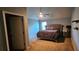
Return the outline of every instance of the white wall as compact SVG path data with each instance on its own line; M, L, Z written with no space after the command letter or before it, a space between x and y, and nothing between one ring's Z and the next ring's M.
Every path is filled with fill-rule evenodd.
M59 19L51 20L47 21L47 24L60 24L64 25L63 30L66 31L65 25L66 26L67 25L71 25L71 19L69 18L62 18L64 19Z
M39 24L38 20L30 19L28 19L28 27L29 39L30 44L32 41L37 39L37 33L39 30Z
M73 45L75 50L79 50L79 30L77 31L78 30L74 30L74 28L76 25L79 29L79 22L77 25L76 23L72 23L72 39ZM74 9L72 17L72 21L75 20L79 20L79 8L78 7Z
M47 24L60 24L67 25L71 25L71 19L54 19L56 20L52 19L54 20L49 20L48 19Z
M22 7L0 7L0 10L9 11L10 12L17 13L23 15L24 15L24 25L25 29L24 27L25 31L25 36L26 42L26 46L28 46L28 28L27 30L28 26L27 28L28 25L27 14L26 10L27 12L26 8Z
M49 23L50 24L60 24L64 25L63 30L63 31L67 31L66 26L67 25L71 25L71 18L64 18L60 19L55 19L49 20L51 19L47 20L43 20L41 21L46 21L48 26ZM41 25L40 24L40 26L41 26Z

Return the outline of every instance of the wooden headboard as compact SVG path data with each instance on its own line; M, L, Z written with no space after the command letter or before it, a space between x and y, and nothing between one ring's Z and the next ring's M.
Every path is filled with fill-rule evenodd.
M59 24L51 24L46 26L46 30L63 30L63 25Z

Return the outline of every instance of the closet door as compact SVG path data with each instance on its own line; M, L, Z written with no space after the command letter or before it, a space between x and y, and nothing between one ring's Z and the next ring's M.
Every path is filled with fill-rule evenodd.
M4 51L8 50L9 52L10 50L13 51L18 50L16 51L20 50L24 50L25 48L25 39L24 35L25 37L24 32L24 27L23 20L23 16L20 16L13 13L11 13L4 11L0 11L0 51L6 50ZM9 14L8 16L6 15Z
M17 15L15 14L14 16L14 13L9 13L4 11L0 11L0 51L7 51L8 49L8 51L12 50L13 51L18 50L16 51L20 50L24 50L25 48L25 38L24 35L25 37L24 33L24 29L23 16ZM6 14L12 15L8 17L7 16L7 15ZM9 26L8 27L8 25L9 25Z
M12 51L17 50L24 50L25 46L24 47L25 43L24 40L24 36L23 23L23 17L18 16L10 15L9 16L5 15L6 19L7 30L8 36L9 46L10 50L14 50Z

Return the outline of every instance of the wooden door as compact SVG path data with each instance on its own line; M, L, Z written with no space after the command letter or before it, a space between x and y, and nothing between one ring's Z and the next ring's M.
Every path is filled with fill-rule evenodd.
M7 51L12 50L12 51L19 50L24 50L25 48L25 39L24 35L25 37L24 29L23 16L12 13L4 11L0 11L0 51L6 50L4 51L9 50ZM7 15L8 14L10 15Z
M24 35L23 22L23 17L14 15L7 14L5 15L6 19L6 23L8 36L9 46L10 50L14 51L15 50L24 50L25 48Z

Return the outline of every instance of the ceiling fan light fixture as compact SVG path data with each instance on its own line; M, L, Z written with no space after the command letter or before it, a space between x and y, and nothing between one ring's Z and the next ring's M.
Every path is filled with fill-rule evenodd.
M41 11L39 17L42 18L43 18L43 13Z
M40 14L40 18L43 18L43 14Z
M40 12L40 15L42 15L42 12Z

